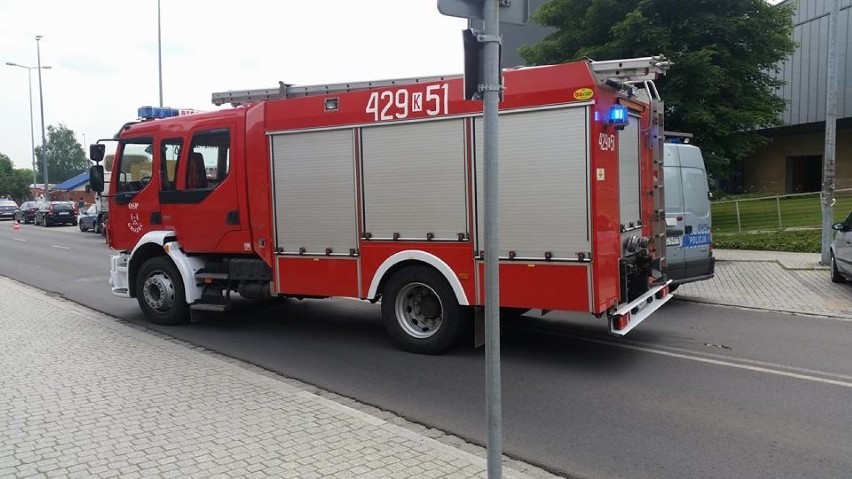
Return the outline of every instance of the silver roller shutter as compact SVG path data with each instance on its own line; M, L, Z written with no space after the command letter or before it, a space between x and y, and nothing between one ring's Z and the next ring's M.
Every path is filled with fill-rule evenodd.
M331 248L333 253L349 255L350 249L358 248L358 236L356 216L353 131L349 129L274 135L271 140L273 163L277 247L283 248L285 253L297 253L303 247L306 254L326 254L326 248Z
M499 132L500 257L507 257L512 250L518 258L543 259L546 252L550 252L553 259L576 259L578 252L590 251L588 223L588 142L587 138L588 122L586 106L519 113L504 113L500 115ZM475 122L478 250L484 243L483 163L484 159L483 123L480 117Z
M619 131L618 147L619 165L619 185L620 223L626 229L631 229L630 224L633 223L633 228L638 227L641 217L640 171L639 150L639 117L630 116L628 125L624 129Z
M464 143L464 122L460 119L453 119L366 127L362 129L362 153L365 232L370 233L373 239L392 239L395 233L402 239L425 240L430 232L435 240L458 240L458 233L467 233L466 182Z

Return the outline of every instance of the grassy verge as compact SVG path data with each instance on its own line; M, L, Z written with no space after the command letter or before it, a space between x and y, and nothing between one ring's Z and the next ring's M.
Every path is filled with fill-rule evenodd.
M713 239L714 248L727 249L760 250L769 251L805 252L816 253L821 252L821 229L808 230L782 231L723 234L714 234Z

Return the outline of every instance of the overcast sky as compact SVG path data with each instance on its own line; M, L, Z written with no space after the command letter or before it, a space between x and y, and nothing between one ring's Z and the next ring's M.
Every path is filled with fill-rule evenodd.
M211 92L238 89L276 87L279 80L297 85L461 73L463 69L461 32L467 21L438 14L435 0L243 0L239 1L201 0L161 0L164 106L216 110L210 101ZM124 122L135 119L138 106L159 104L157 44L157 0L87 0L76 2L64 0L0 0L0 136L0 152L10 156L17 167L30 168L32 164L26 70L4 65L8 61L34 67L38 63L35 36L40 34L41 64L53 67L42 72L45 125L64 124L75 131L80 143L112 136ZM32 70L35 144L41 144L37 70Z

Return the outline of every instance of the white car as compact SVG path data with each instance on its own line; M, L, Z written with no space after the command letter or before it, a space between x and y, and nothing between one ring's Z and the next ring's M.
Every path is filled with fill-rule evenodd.
M832 282L839 283L845 282L852 277L852 212L844 222L833 224L832 227L836 232L830 248L831 276Z

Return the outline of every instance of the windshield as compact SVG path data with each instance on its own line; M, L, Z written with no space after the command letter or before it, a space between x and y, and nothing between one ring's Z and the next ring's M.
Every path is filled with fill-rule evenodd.
M17 207L17 205L14 201L8 200L0 200L0 206L10 206Z
M124 143L117 165L113 165L113 176L117 174L117 186L116 188L118 192L136 192L140 190L151 180L153 161L152 150L152 140L147 138L140 139L131 139Z

